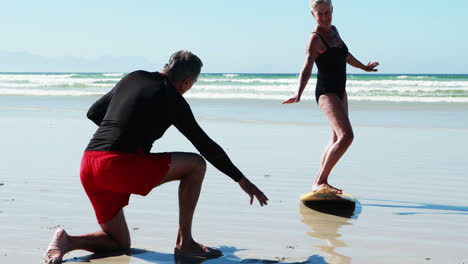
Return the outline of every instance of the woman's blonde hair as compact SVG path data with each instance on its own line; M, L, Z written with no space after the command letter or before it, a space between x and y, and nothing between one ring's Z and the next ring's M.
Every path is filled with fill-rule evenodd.
M310 6L312 11L315 11L318 4L323 4L321 3L328 4L331 8L332 6L332 0L310 0Z

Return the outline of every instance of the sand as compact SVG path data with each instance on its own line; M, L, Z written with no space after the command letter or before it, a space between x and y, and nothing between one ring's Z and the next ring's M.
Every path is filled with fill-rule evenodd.
M329 127L312 102L285 109L277 102L264 102L259 107L256 101L249 101L243 106L239 101L227 100L210 104L210 100L192 100L193 109L206 132L223 147L242 171L269 196L269 206L249 205L249 199L231 179L209 166L194 220L194 236L199 242L222 249L224 257L204 263L468 263L468 208L466 191L468 187L466 153L468 138L467 106L450 106L357 104L351 110L356 140L332 173L329 181L359 199L353 217L343 217L317 212L304 207L298 200L299 195L309 191L317 170L321 154L330 137ZM86 107L95 99L53 99L2 97L0 108L1 151L0 186L0 263L38 263L56 228L65 228L72 236L98 230L93 210L80 184L79 166L82 153L96 127L85 118ZM133 196L125 211L132 238L132 255L97 255L75 250L64 257L67 263L81 262L102 263L174 263L173 250L177 227L177 183L170 183L153 190L147 197ZM176 129L171 128L162 140L154 145L154 151L196 151ZM264 113L257 109L278 109L276 113ZM211 109L222 106L226 113ZM246 108L256 110L247 113Z

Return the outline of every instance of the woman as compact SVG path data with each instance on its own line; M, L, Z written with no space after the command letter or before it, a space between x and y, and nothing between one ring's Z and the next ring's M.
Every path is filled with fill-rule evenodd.
M320 168L312 189L313 192L326 188L335 193L341 193L343 191L328 184L328 177L332 169L348 148L352 142L354 137L352 128L348 116L348 105L347 94L345 89L346 81L346 62L352 66L368 72L374 72L378 70L374 68L380 64L375 62L364 65L351 54L339 35L336 27L332 25L332 18L333 8L331 0L311 0L311 12L317 23L314 32L311 33L307 47L305 61L299 79L299 87L295 96L283 102L283 104L295 103L299 102L302 94L310 78L314 62L317 64L318 69L316 89L315 93L317 103L329 120L333 131L332 139L326 147L323 154Z

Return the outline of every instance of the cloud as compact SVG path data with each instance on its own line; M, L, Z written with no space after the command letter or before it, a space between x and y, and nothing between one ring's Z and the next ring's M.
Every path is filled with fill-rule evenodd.
M56 57L47 57L25 52L12 52L0 51L0 72L128 72L139 69L152 70L158 70L152 62L141 56L118 56L106 55L90 59L72 56Z

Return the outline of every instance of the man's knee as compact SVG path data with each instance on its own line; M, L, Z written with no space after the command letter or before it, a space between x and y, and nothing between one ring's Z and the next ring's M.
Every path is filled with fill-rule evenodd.
M126 241L124 241L118 242L119 248L120 250L129 251L131 247L131 243L130 239Z
M113 243L108 245L109 249L119 251L126 251L130 250L131 244L131 242L130 237L122 236L117 236L107 232L104 232L112 242Z
M114 243L113 247L117 250L129 250L131 245L131 240L127 225L125 219L124 214L122 208L112 219L105 223L101 224L102 231L111 239Z
M203 174L204 175L206 171L206 167L207 165L205 159L201 156L197 154L194 154L193 159L193 164L194 170Z
M203 157L202 158L199 154L191 153L190 154L187 158L186 163L186 172L182 175L180 179L185 179L193 181L203 181L206 170L206 162Z

